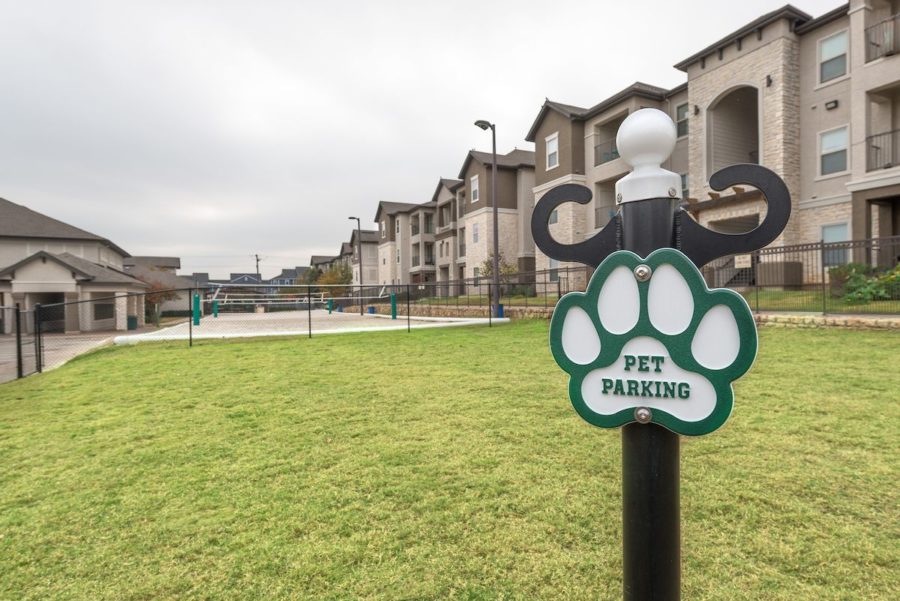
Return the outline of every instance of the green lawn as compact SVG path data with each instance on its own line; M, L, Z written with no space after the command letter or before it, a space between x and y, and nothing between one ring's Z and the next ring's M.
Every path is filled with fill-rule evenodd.
M0 386L0 599L620 599L620 435L583 424L565 398L566 377L549 356L545 320L493 328L461 328L229 342L149 345L101 350L45 374ZM735 413L723 429L705 438L685 440L682 453L683 585L685 600L894 600L900 571L898 509L900 335L892 332L762 329L758 364L738 385Z

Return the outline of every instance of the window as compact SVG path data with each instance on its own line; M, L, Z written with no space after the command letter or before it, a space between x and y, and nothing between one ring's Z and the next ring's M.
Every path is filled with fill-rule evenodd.
M384 256L382 259L382 264L385 265L386 265L386 259Z
M549 170L558 166L559 164L558 139L558 131L545 139L546 143L546 169Z
M400 264L400 249L397 249L396 252L396 263Z
M557 211L556 209L551 212L548 223L550 225L558 223L558 209Z
M820 134L820 175L825 175L842 172L847 170L848 162L847 158L848 140L848 129L846 126L821 133Z
M471 202L474 203L478 202L479 198L479 184L478 175L470 177L471 198Z
M399 235L400 233L400 222L399 218L395 218L395 233Z
M111 319L115 317L115 304L111 302L98 302L93 305L93 319L98 320Z
M848 228L847 223L841 223L837 224L827 225L822 227L822 240L826 245L830 243L843 242L848 240ZM844 248L829 248L827 245L823 250L823 261L825 267L831 267L848 263L848 249Z
M385 221L381 221L380 223L381 237L383 240L386 236L386 226Z
M847 74L847 31L843 31L819 41L819 80L821 84Z
M554 282L559 281L559 261L553 258L549 258L549 281Z
M475 280L474 285L479 285L480 269L481 268L475 267L473 270L473 276Z
M434 233L433 214L424 214L424 229L426 234L430 234Z
M478 243L479 239L479 224L475 222L472 226L472 239L473 243Z
M676 106L676 118L677 136L680 138L688 135L688 104L687 103Z
M687 199L689 195L688 173L685 173L680 174L682 193L682 199Z

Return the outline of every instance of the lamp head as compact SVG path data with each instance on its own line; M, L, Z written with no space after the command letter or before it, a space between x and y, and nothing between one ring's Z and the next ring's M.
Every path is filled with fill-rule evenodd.
M489 122L485 120L478 120L473 124L475 125L483 130L487 130L494 127L493 126L490 122Z

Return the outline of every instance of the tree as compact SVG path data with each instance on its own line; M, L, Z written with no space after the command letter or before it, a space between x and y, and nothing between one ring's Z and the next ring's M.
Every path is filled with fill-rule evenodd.
M177 292L172 290L160 282L149 278L142 280L150 286L145 293L145 307L153 306L153 321L156 326L159 327L160 312L159 307L162 302L178 298Z
M501 251L499 258L499 273L501 282L505 283L509 283L510 276L515 275L518 271L516 266L506 261ZM490 253L486 259L479 265L479 273L480 277L493 277L493 253Z
M352 272L350 266L344 263L339 263L336 265L332 265L328 270L324 272L317 278L316 283L320 285L326 285L333 286L350 284L352 280ZM322 289L323 292L332 297L339 297L344 296L347 292L347 288L341 287L331 287Z

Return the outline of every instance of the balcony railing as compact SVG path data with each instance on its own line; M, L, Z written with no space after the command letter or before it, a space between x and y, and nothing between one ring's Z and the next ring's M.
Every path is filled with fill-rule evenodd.
M412 226L411 227L411 235L413 236L418 235L420 230L418 225L414 225Z
M898 36L900 36L900 15L894 15L878 23L866 28L866 63L885 56L889 56L895 54L898 49Z
M594 167L611 161L619 157L615 139L612 139L595 145L594 150L595 154Z
M868 136L866 140L867 160L866 170L871 171L879 169L885 169L900 165L900 129Z
M429 266L434 266L435 262L434 257L432 256L426 256L424 265Z

